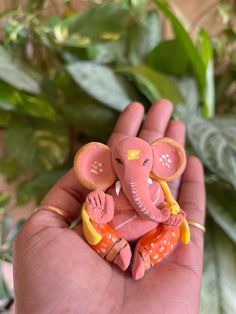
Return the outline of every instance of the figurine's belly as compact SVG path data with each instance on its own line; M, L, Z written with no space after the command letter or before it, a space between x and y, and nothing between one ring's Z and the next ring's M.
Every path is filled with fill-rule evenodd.
M122 212L118 211L115 211L115 214L113 219L109 224L116 230L120 233L121 237L126 239L128 241L136 240L149 231L153 229L157 226L157 223L140 217L135 210L129 209L127 210L123 210Z
M115 205L115 211L113 220L109 223L112 227L118 231L123 238L129 241L136 240L145 234L149 231L155 228L159 224L155 222L144 218L140 217L137 212L132 206L128 200L122 189L119 192L117 196L114 186L109 189L108 193L113 197ZM154 204L159 204L164 201L164 197L160 187L158 183L154 182L149 186L150 190L150 196Z

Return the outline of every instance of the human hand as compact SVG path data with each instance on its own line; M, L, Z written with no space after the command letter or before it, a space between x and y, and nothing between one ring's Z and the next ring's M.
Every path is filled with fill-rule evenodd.
M179 243L174 252L162 262L148 271L143 279L139 281L134 281L129 272L122 272L115 266L105 261L92 250L83 238L81 225L77 225L74 229L70 229L64 217L46 209L41 209L31 216L16 239L14 251L14 277L16 308L16 314L28 314L103 313L151 313L192 314L199 313L199 298L202 268L203 246L203 232L195 227L191 227L191 242L187 245ZM189 218L204 224L205 206L205 198L203 172L200 161L194 157L189 157L186 169L181 179L172 184L172 192ZM179 121L169 121L173 107L166 99L154 104L149 111L139 135L142 139L151 142L164 135L172 138L184 145L185 130L183 123ZM53 187L43 200L43 204L49 204L63 209L71 220L76 218L88 192L78 181L72 169ZM122 113L109 140L108 145L112 146L127 136L136 136L142 122L143 114L143 107L137 103L133 103Z

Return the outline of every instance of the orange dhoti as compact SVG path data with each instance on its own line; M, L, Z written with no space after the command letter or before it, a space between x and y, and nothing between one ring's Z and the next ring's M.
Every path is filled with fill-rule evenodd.
M157 227L147 233L139 239L136 245L135 252L141 256L144 262L146 270L155 265L169 254L173 249L179 238L180 231L178 226L172 226L163 224L159 224ZM97 253L108 261L112 262L119 253L128 243L125 239L123 239L117 231L112 228L107 224L98 224L93 222L92 224L96 230L102 237L101 241L95 245L90 245Z

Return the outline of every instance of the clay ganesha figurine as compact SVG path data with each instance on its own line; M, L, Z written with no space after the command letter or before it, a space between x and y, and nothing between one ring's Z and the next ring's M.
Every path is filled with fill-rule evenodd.
M188 243L190 239L189 229L185 214L171 194L167 181L172 181L182 174L186 163L185 151L180 145L170 138L161 138L150 145L142 139L135 137L127 137L111 149L102 143L92 142L85 145L79 150L75 158L74 168L80 182L91 191L86 198L82 210L83 232L86 239L90 245L97 253L108 261L116 264L124 271L130 265L132 254L129 242L137 242L133 255L132 264L132 274L134 279L141 279L147 270L159 262L171 252L179 239L184 243Z

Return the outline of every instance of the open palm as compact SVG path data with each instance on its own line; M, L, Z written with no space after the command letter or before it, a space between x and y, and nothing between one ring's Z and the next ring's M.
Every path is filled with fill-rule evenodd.
M168 258L147 272L142 280L138 281L133 280L129 271L123 273L115 266L105 261L94 252L83 239L81 224L71 230L63 217L51 211L42 209L31 216L16 239L14 254L14 277L17 314L82 313L156 313L169 313L173 314L182 313L199 313L199 297L201 278L203 246L203 236L202 231L196 228L191 228L191 242L187 245L180 244ZM188 218L203 223L204 219L205 201L202 165L196 157L189 157L182 179L172 184L172 191L187 214ZM151 142L164 135L171 137L183 145L185 136L184 125L179 121L169 121L173 107L166 99L154 104L149 111L139 135L144 140ZM63 209L72 220L78 216L79 210L87 192L78 181L72 169L52 188L44 199L42 204L49 204ZM122 113L109 140L108 145L112 146L127 136L137 136L143 117L143 107L137 103L133 103Z

